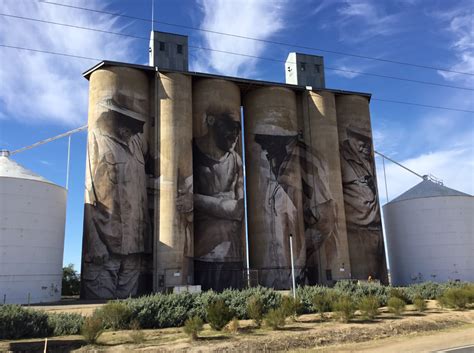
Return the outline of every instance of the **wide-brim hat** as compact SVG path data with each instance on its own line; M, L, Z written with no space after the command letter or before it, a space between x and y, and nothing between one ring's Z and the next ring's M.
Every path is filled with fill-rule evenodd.
M351 136L357 138L361 140L370 142L372 140L371 138L371 134L370 129L363 127L351 125L347 126L346 131L348 137Z
M142 125L146 123L146 117L142 114L134 111L124 106L120 105L112 98L109 98L99 102L99 106L115 112L120 114L115 115L119 117L125 118L125 117L133 119L137 123Z

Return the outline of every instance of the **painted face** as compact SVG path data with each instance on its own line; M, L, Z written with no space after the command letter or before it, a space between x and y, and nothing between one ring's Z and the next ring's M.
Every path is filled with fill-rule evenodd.
M223 115L216 118L213 126L214 138L216 142L217 147L223 151L230 151L234 146L240 133L241 128L240 123L234 120L228 115Z
M370 143L365 141L357 140L356 144L358 152L362 154L362 155L365 159L369 160L371 155L371 147Z
M293 137L285 136L260 135L259 135L255 135L255 142L260 143L261 148L267 152L267 157L270 159L280 156L286 156L286 146Z

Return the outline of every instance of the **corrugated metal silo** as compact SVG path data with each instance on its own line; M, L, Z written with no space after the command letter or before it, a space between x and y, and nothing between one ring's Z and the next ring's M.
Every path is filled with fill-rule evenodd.
M10 159L8 152L2 151L0 155L0 299L2 303L17 304L60 301L61 295L62 266L63 258L65 217L67 193L65 189L29 171Z
M406 285L418 282L428 281L445 282L451 280L474 281L474 225L472 216L474 212L474 197L431 181L426 179L390 202L383 207L384 218L391 275L392 285Z

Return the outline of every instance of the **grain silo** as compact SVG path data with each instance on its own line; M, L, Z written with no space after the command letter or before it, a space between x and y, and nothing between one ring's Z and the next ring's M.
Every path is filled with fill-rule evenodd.
M451 280L474 281L474 226L472 216L474 212L474 200L472 196L446 187L425 177L424 180L384 206L383 210L392 284L396 286L426 281L445 282Z
M67 193L65 189L26 169L10 159L8 151L0 151L0 297L1 303L16 304L51 302L60 300L61 296L62 265L63 259L65 217Z

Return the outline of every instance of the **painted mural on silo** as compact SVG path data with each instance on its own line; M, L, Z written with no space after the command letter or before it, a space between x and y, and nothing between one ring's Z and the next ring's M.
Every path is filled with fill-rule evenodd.
M289 89L277 87L258 88L246 94L243 103L245 119L247 170L248 219L251 268L258 270L258 284L279 289L291 288L290 234L292 235L296 282L303 284L305 275L306 253L303 212L303 196L300 163L301 153L299 146L295 93Z
M140 294L139 282L147 255L151 250L151 243L147 199L145 164L147 152L147 143L145 131L148 124L149 99L148 94L148 80L144 73L133 69L116 67L94 71L91 76L90 85L88 150L86 165L86 184L82 272L82 297L87 299L100 298L124 298Z
M341 95L336 97L338 127L340 146L342 179L349 248L351 260L352 278L363 279L371 278L378 279L384 283L388 282L384 248L375 169L375 165L368 98L355 95Z
M302 115L303 137L306 144L306 163L303 168L305 197L305 230L307 250L307 284L314 285L320 283L330 283L334 280L349 278L350 274L350 264L346 228L346 224L340 166L340 160L336 113L335 98L333 93L324 91L315 92L307 91L302 94Z
M194 195L194 265L195 283L201 285L203 289L222 290L226 288L238 288L242 287L244 245L242 239L242 226L244 210L244 196L242 162L239 139L241 132L241 111L240 89L232 82L216 79L201 79L193 83L193 116L194 130L193 153Z

